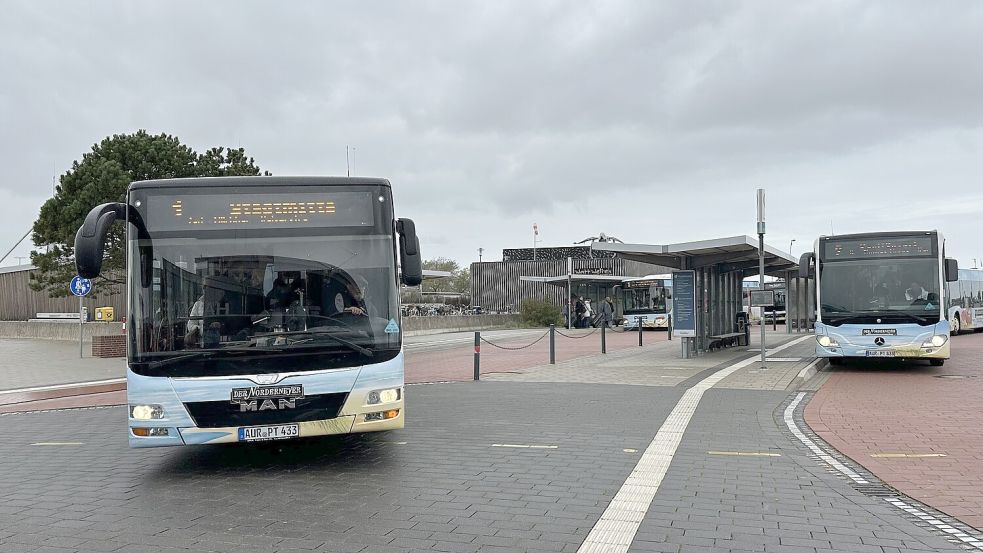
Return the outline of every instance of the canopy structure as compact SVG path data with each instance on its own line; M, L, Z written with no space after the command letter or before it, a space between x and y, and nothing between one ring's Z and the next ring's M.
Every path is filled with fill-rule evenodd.
M732 237L664 245L650 244L633 244L602 242L592 242L592 249L599 251L617 252L621 256L628 259L680 269L696 269L715 267L722 273L741 271L744 277L758 274L758 239L745 235ZM771 246L765 244L765 274L783 276L785 272L797 268L797 259L791 255Z
M742 282L745 277L759 274L759 254L758 239L746 235L665 245L604 242L592 242L592 250L616 253L623 258L683 270L693 270L695 274L695 291L697 311L696 338L684 340L683 357L689 357L691 345L697 353L707 351L713 344L721 342L717 337L736 332L737 313L744 311ZM765 274L785 277L791 271L797 268L797 261L793 256L766 244L764 248Z

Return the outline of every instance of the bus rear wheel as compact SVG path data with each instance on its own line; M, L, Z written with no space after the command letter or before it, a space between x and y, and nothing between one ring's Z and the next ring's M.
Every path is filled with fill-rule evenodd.
M960 317L958 312L953 314L950 323L950 330L951 335L958 335L961 331L961 322Z
M933 366L939 367L944 365L945 360L943 359L930 359L930 363L932 367Z

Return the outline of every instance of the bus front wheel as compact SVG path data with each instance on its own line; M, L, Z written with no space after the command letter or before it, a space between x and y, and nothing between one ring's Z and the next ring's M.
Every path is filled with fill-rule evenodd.
M944 365L945 360L943 359L930 359L930 363L932 367L933 366L939 367Z

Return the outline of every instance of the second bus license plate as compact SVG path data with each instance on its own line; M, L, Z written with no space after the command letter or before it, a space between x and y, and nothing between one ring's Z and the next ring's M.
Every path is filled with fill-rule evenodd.
M283 425L273 425L238 428L238 437L239 441L261 441L294 438L299 436L299 424L287 424Z
M869 350L865 352L867 357L895 357L895 351L891 350Z

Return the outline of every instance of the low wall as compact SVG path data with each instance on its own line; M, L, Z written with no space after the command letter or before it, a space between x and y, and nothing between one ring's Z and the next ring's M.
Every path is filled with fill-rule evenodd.
M92 337L92 353L93 357L107 358L126 357L126 336L122 335L97 335Z
M77 341L79 337L79 324L75 322L12 321L0 321L0 338L20 338L39 339L72 340ZM92 336L123 335L123 323L101 323L91 322L83 324L83 340L91 341Z
M410 317L403 317L402 321L404 334L415 335L421 335L460 331L468 331L507 327L517 327L520 322L520 315L462 315L440 316Z

